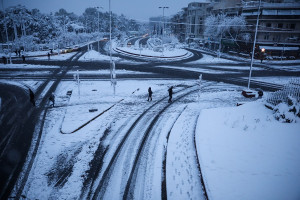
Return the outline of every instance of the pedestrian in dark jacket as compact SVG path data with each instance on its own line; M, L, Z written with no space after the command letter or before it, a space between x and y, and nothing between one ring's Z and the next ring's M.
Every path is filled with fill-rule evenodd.
M2 57L3 63L3 64L7 64L7 60L5 56Z
M29 93L30 101L33 105L34 107L35 105L35 100L33 91L30 89L29 88Z
M49 98L49 99L52 103L53 108L55 103L55 98L54 93L52 93Z
M169 100L168 101L169 103L172 102L173 86L171 86L168 90L169 96Z
M153 93L151 89L151 87L149 87L148 90L148 100L146 101L152 101L152 93Z
M23 54L22 57L23 63L25 63L25 56Z
M48 60L50 60L50 53L48 51L47 57L48 55Z

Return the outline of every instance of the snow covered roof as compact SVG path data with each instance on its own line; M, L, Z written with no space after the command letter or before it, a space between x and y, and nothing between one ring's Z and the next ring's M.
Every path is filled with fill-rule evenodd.
M260 49L265 48L263 49L269 50L273 50L288 51L295 51L299 50L299 47L285 47L279 46L281 47L275 46L260 46Z

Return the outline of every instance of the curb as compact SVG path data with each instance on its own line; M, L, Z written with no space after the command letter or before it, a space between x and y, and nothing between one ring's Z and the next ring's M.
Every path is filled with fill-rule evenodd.
M63 134L70 134L74 133L78 131L87 125L91 122L98 118L99 117L112 108L117 104L124 100L125 99L121 99L121 100L117 102L105 110L103 111L99 114L94 117L85 123L74 130L70 132L63 132L62 130L62 126L60 129L60 133ZM63 125L63 122L62 123Z

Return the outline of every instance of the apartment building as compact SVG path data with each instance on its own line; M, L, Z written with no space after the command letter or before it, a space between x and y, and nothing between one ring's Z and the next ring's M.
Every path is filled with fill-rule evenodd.
M186 36L186 30L187 12L187 7L181 9L183 10L179 12L173 16L170 20L172 25L171 26L172 33L178 38L180 42L185 42Z
M187 14L186 21L186 29L185 33L186 37L186 42L189 43L203 40L204 38L203 31L204 33L204 25L205 19L209 14L209 9L211 2L209 1L201 1L203 2L198 1L200 2L195 2L189 3L187 8L186 10Z
M272 56L288 58L299 57L300 37L300 3L295 1L281 0L271 0L267 1L262 1L260 7L260 12L258 29L257 36L257 51L263 48L268 56ZM252 24L253 28L249 30L252 35L254 35L256 22L257 21L259 2L257 1L245 1L242 6L242 11L241 15L244 16L248 24Z

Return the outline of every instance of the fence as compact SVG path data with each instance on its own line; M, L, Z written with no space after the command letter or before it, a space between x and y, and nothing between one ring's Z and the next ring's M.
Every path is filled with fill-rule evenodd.
M287 103L288 103L289 97L293 98L294 99L298 102L300 102L300 78L293 78L287 83L289 84L284 85L283 89L275 92L269 95L266 102L273 106L275 106L282 102Z

